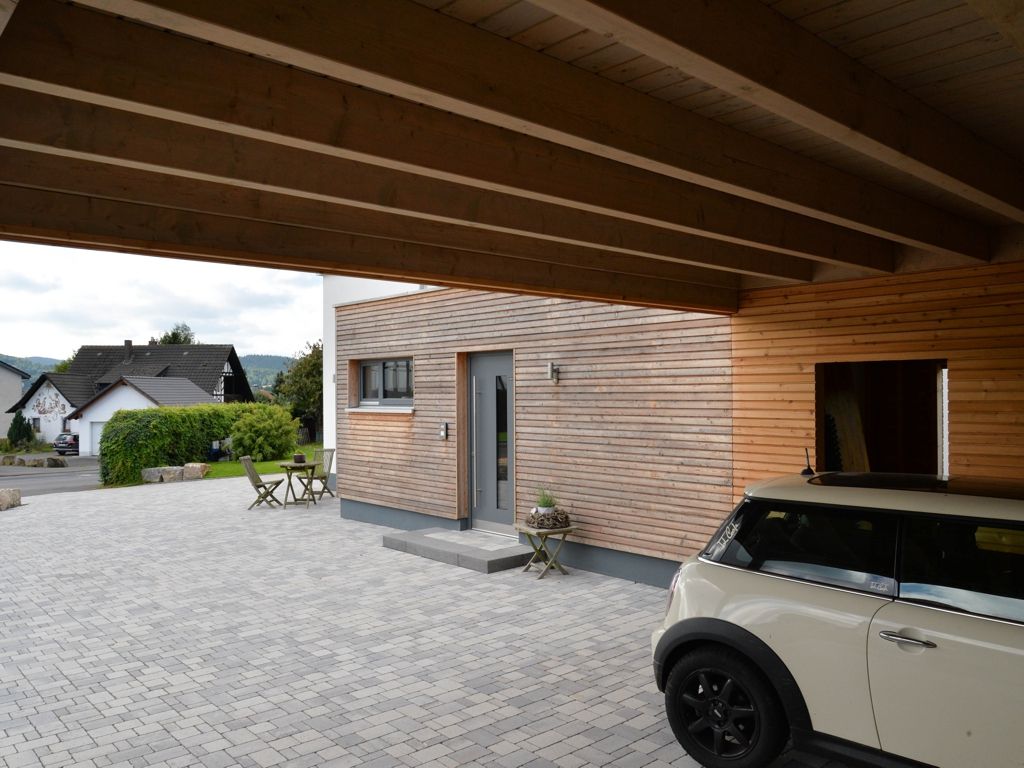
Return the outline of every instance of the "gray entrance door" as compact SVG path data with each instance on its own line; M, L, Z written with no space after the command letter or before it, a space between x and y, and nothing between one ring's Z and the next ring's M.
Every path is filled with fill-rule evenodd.
M513 535L514 513L513 501L514 471L513 365L511 352L473 354L470 359L470 498L473 528Z

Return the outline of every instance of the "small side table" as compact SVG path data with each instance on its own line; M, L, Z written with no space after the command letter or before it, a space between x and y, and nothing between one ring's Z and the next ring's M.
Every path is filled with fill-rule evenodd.
M577 526L570 526L562 528L548 529L534 528L517 523L514 528L525 535L534 551L534 555L523 569L524 572L529 570L535 564L539 567L543 566L537 579L543 578L552 567L556 568L563 574L568 575L568 571L563 567L558 558L567 536L576 530ZM552 537L556 537L558 543L553 552L548 549L548 539Z

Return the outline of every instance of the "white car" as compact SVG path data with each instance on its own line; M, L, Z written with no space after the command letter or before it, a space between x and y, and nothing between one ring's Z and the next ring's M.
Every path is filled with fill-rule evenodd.
M666 617L652 637L656 682L665 695L667 715L676 737L690 756L708 768L764 768L788 745L856 765L1006 768L1024 766L1024 484L911 475L825 473L769 481L752 487L703 552L683 563L672 583Z

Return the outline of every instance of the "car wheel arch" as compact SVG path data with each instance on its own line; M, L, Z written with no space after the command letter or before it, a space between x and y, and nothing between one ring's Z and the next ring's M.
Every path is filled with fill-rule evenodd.
M781 702L791 731L795 739L812 731L810 715L799 687L786 665L765 642L747 630L729 622L718 619L701 617L680 621L668 629L658 643L654 658L656 680L659 690L664 691L666 682L673 665L685 653L701 646L720 645L742 655L760 671L773 689Z

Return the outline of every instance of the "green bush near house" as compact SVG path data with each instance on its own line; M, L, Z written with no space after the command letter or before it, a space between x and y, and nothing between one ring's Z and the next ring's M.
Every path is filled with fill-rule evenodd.
M294 451L297 441L298 420L291 418L290 413L281 406L271 405L263 405L244 414L235 422L231 431L232 449L235 456L249 455L256 462L282 457Z
M283 419L291 421L287 411L278 406L252 403L231 403L118 411L112 416L104 428L100 443L100 475L104 485L124 485L141 482L141 470L148 467L173 466L206 461L211 444L232 434L238 421L251 414L272 411L257 419L253 428L258 431L260 425L266 424L271 436L263 438L267 445L279 445L276 425ZM285 455L290 449L286 448L280 455ZM294 429L291 439L294 446Z

